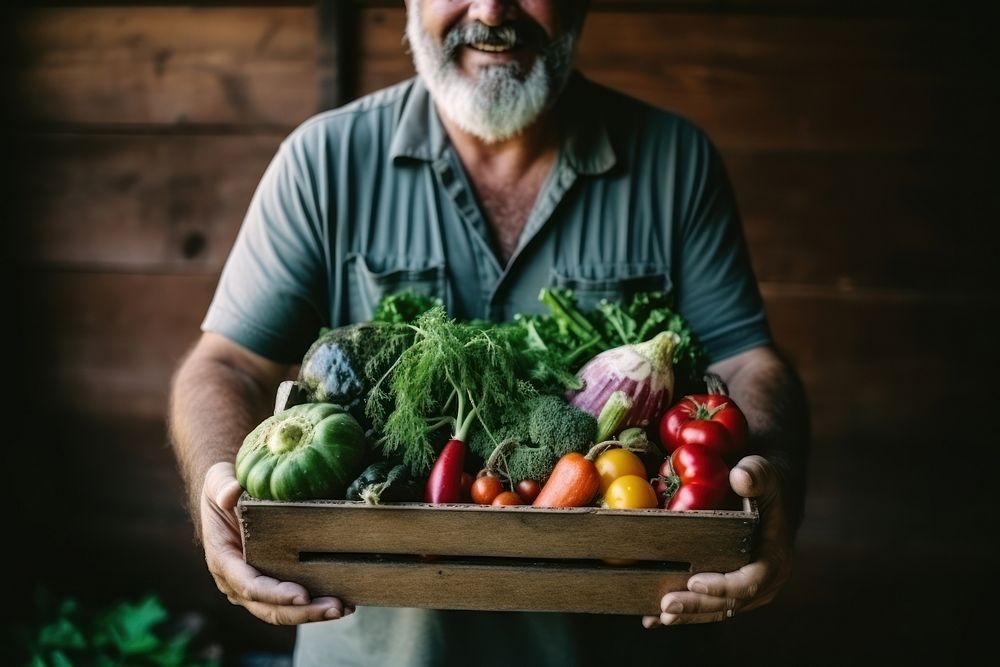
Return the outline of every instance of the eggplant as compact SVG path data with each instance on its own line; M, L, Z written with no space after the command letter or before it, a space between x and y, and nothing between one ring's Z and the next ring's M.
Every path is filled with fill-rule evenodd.
M410 477L408 466L382 461L370 465L349 487L346 494L346 500L363 501L369 504L380 504L384 502L403 502L419 500L423 488L417 479Z

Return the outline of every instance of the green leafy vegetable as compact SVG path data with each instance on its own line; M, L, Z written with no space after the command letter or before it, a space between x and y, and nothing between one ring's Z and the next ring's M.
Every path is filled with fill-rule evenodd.
M415 332L413 344L405 350L391 370L373 387L367 402L368 414L376 431L383 434L376 444L386 456L400 455L415 476L426 474L434 461L435 451L429 436L439 429L449 425L454 439L466 441L475 427L496 428L502 423L502 416L516 409L536 391L524 375L525 365L524 358L511 343L517 334L509 327L482 328L449 320L442 307L437 306L417 317L412 326ZM395 408L387 415L384 406L390 398Z
M115 665L141 667L204 667L219 665L218 660L195 646L196 627L188 623L186 628L171 617L156 595L148 595L136 602L122 601L103 609L85 609L73 598L65 598L56 604L46 590L41 590L36 594L37 628L23 627L17 629L21 639L17 664L59 667L77 665ZM199 649L207 655L198 655Z
M439 298L417 293L411 290L407 290L386 295L377 304L371 321L392 324L412 324L422 314L435 307L443 307L443 304Z
M643 342L664 331L676 332L680 340L673 357L674 368L679 381L698 384L708 363L707 354L698 342L683 317L672 310L668 296L661 292L638 292L627 304L602 300L595 311L585 311L578 306L571 290L559 288L543 288L538 299L549 308L549 315L517 315L514 322L525 331L526 345L534 349L546 350L575 372L588 360L602 351L616 347Z

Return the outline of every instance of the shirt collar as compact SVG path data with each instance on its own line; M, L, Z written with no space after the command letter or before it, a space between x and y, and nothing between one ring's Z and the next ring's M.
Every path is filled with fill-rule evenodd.
M607 173L616 163L616 155L600 105L596 103L596 86L575 71L569 80L557 106L557 113L562 120L565 133L562 144L562 150L568 165L578 173L592 175ZM429 92L421 79L417 76L404 103L390 147L390 158L395 162L398 157L433 162L444 156L450 145L447 135L441 123Z
M444 129L440 121L428 90L419 76L412 78L412 85L404 103L390 147L390 157L394 162L401 157L425 161L435 161L444 155L449 143Z

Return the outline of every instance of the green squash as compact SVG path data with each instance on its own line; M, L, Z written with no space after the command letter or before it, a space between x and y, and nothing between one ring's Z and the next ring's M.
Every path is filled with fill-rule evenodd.
M235 464L238 481L252 497L269 500L342 499L347 485L358 476L363 464L365 439L360 423L340 406L328 403L308 403L291 407L265 420L247 435L237 455Z

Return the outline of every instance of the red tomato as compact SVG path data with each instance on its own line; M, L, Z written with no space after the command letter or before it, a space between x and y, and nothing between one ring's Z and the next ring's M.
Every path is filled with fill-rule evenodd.
M748 427L745 416L729 396L722 394L699 394L686 396L666 412L660 420L659 429L662 445L671 453L681 446L687 444L697 444L710 448L726 461L732 461L746 446Z
M725 490L729 490L729 470L721 458L710 449L699 445L689 444L676 449L670 457L670 461L674 471L679 477L682 486L697 483Z
M679 511L688 510L702 510L719 509L727 497L725 493L720 494L717 488L704 484L695 483L681 486L668 503L666 509Z
M707 447L693 444L687 444L680 447L662 464L659 476L653 486L662 502L679 483L679 487L666 501L666 509L675 510L698 509L722 509L727 505L732 492L729 483L729 469L719 456Z
M522 505L524 504L518 494L512 491L504 491L495 497L491 504L495 506L510 505Z
M473 482L472 476L466 472L462 472L460 483L461 487L461 495L463 500L469 500L470 498L471 487Z
M532 480L523 480L518 482L514 489L525 505L531 505L540 492L541 488L539 482Z
M474 503L486 505L491 504L496 497L503 491L502 483L499 477L492 475L485 475L477 478L472 484L470 491L471 498Z

